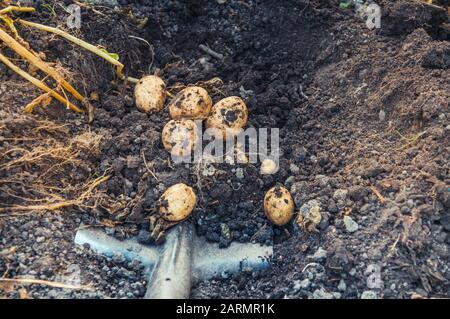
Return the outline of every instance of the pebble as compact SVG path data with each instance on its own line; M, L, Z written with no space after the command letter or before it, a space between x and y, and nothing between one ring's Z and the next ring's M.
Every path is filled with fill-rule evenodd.
M338 189L334 192L333 197L333 199L337 201L345 201L347 197L348 193L348 190L344 189Z
M298 281L294 287L294 288L298 288L296 290L304 289L305 290L309 288L311 284L311 283L310 279L307 278L303 280L299 282Z
M319 247L316 252L312 255L309 255L307 258L314 260L322 260L326 258L327 256L327 251L325 250L321 247Z
M293 163L291 163L289 168L292 173L295 174L299 172L300 170L300 168L296 165Z
M332 293L327 292L322 288L318 289L317 289L313 292L312 299L335 299L335 295Z
M314 223L315 225L319 224L322 218L321 213L320 203L316 200L311 200L306 203L306 204L302 205L299 211L299 214L303 217L305 221Z
M359 225L350 217L348 216L344 216L343 221L347 232L351 233L355 232L359 229Z
M344 280L342 278L339 283L337 288L338 288L339 291L345 292L347 288L347 286Z
M361 295L361 299L378 299L378 296L376 292L371 290L366 290L368 291L364 291Z
M237 168L235 172L236 177L240 179L242 179L246 176L244 176L244 172L243 168Z

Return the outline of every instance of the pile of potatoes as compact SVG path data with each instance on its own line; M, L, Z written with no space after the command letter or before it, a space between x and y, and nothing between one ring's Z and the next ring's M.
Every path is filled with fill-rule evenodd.
M225 139L234 137L247 123L248 119L248 111L245 102L239 97L233 96L222 99L213 105L213 102L207 91L203 88L198 86L188 86L177 94L170 103L168 107L171 120L164 126L162 133L162 141L165 149L173 155L182 157L189 156L199 144L200 138L199 133L194 121L197 120L205 120L206 127L217 138ZM135 88L135 99L137 108L141 111L149 114L161 111L164 107L167 94L165 84L163 80L157 76L151 75L143 78L138 82Z
M162 141L165 149L173 155L183 157L191 155L199 143L200 139L198 129L194 120L205 120L206 127L217 139L226 139L234 137L248 122L248 113L247 106L241 98L236 96L227 97L214 104L208 93L204 88L197 86L189 86L178 93L170 102L168 108L171 120L165 125L162 131ZM180 182L168 188L160 198L159 215L168 222L181 222L190 216L197 202L196 196L192 188ZM138 110L150 114L159 112L164 109L167 94L165 82L157 76L151 75L143 78L138 82L135 88L135 100ZM291 195L287 189L281 186L275 186L267 192L264 198L264 208L266 216L273 224L280 226L287 225L294 215L294 202ZM273 163L267 162L261 167L268 172L275 170Z

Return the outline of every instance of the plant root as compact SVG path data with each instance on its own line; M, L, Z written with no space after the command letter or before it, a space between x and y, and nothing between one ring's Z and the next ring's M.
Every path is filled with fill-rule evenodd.
M35 78L12 63L7 57L0 53L0 61L2 62L12 70L27 80L40 89L48 93L49 95L68 107L69 108L78 113L83 112L82 110L52 89L50 88L44 83L38 79ZM25 109L26 113L33 109L37 101L35 100L28 105ZM1 28L0 31L1 33Z
M89 286L77 285L65 284L65 283L49 281L31 278L0 278L0 283L5 283L22 284L20 285L28 284L32 284L43 285L55 288L71 289L76 290L84 290L91 291L94 289L93 288Z
M28 21L20 19L19 18L18 22L26 26L33 27L43 31L49 32L58 35L75 44L93 53L102 58L108 62L116 66L116 73L118 77L122 80L127 80L128 82L137 83L139 80L131 77L126 78L123 74L124 65L120 62L114 57L110 54L104 50L102 50L97 47L66 32L57 28L52 27Z
M38 57L32 53L8 34L0 28L0 38L5 44L19 55L44 72L50 76L60 85L77 99L85 105L86 105L87 101L80 93L59 74L57 70L56 70Z

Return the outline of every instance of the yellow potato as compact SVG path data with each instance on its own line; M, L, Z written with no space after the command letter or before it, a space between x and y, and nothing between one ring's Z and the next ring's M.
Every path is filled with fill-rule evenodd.
M266 216L273 224L280 226L287 224L291 220L293 216L294 210L294 203L293 199L291 195L287 189L281 186L275 186L267 192L264 198L264 208Z
M188 87L178 93L169 107L169 111L171 119L178 119L182 118L191 119L203 119L207 118L211 111L212 105L212 101L207 91L201 87L195 86L191 86L193 87Z
M271 159L266 159L262 161L260 169L260 173L264 175L267 175L274 174L278 171L278 167L276 162Z
M190 215L196 204L197 199L195 194L192 188L182 183L180 183L172 186L167 189L163 194L160 199L160 203L159 212L162 218L168 221L175 222L181 221L185 219Z
M140 79L138 83L136 84L134 92L135 94L135 102L137 107L141 112L148 113L155 113L160 111L163 109L166 96L166 89L165 84L162 79L153 75L149 75L151 76L146 76Z
M211 133L217 138L229 138L234 136L239 133L240 129L246 125L248 120L248 111L244 102L241 98L234 96L222 99L213 106L210 116L206 119L206 128L215 130Z
M172 120L167 123L164 127L162 133L162 141L165 149L175 156L185 157L190 155L194 151L196 147L199 143L199 135L197 131L197 127L194 121L186 119L179 120Z

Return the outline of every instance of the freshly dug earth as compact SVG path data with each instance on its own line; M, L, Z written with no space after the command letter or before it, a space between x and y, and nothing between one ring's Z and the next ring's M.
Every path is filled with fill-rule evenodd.
M7 298L31 297L38 298L88 297L138 298L144 295L146 283L140 263L127 263L120 254L110 259L95 254L87 247L75 247L72 240L79 225L103 227L107 233L120 239L136 235L143 244L152 244L150 218L157 213L157 200L168 187L178 182L193 186L199 201L189 221L196 225L197 234L225 248L233 241L274 244L273 267L265 271L246 270L230 278L226 273L197 285L191 295L196 298L390 298L449 297L450 219L449 175L450 63L449 24L447 10L415 1L380 1L383 13L381 30L372 31L350 10L339 10L339 1L226 1L222 5L214 1L123 1L114 9L102 6L82 8L82 28L75 34L120 55L130 76L159 73L173 96L189 83L205 87L215 102L226 96L241 96L249 108L249 127L280 129L280 170L274 175L259 175L259 164L172 164L159 136L169 117L167 108L154 116L138 112L133 102L133 88L117 80L110 65L60 39L34 30L19 30L33 48L68 71L81 92L99 94L94 121L89 126L86 116L72 113L57 104L35 111L33 115L22 115L22 108L39 93L0 64L1 127L0 148L0 277L15 278L26 276L47 280L92 285L96 290L87 292L33 285L23 287L0 281L0 291ZM320 211L322 219L318 226L292 223L283 227L272 226L263 213L264 192L279 183L291 190L298 214L309 216L311 211ZM56 17L42 7L27 19L50 25L62 24L67 15L56 5ZM198 48L202 44L225 56L223 60L215 59ZM63 204L53 211L48 211L54 203Z

